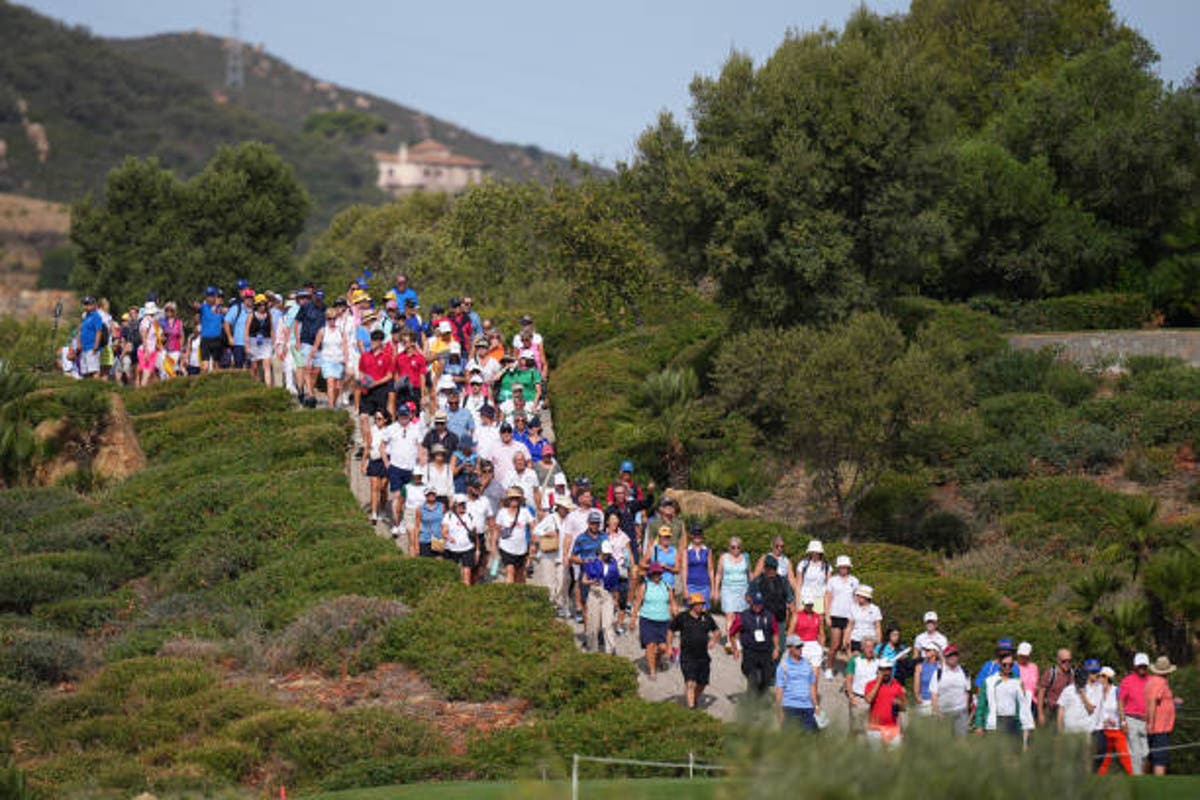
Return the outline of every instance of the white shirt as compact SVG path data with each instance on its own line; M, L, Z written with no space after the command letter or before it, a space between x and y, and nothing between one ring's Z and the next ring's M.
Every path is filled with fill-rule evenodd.
M468 526L471 522L469 514L464 514L461 521L455 512L451 511L446 513L443 517L443 527L445 531L446 543L447 548L453 552L465 552L471 550L474 545L471 536L471 531Z
M554 563L558 564L562 563L562 555L564 547L564 541L563 526L566 520L557 513L553 513L545 516L536 526L533 534L538 537L554 535L558 538L558 548L552 552L540 552L540 556L547 559L553 559Z
M1093 730L1102 730L1106 728L1115 729L1120 727L1118 708L1118 686L1107 686L1107 693L1101 683L1094 684L1097 688L1095 692L1096 706L1093 716Z
M526 508L520 506L515 517L508 507L500 509L495 515L495 519L498 530L499 549L512 555L517 556L526 555L528 551L528 542L526 534L526 526L532 525L534 521L532 516Z
M439 496L450 498L454 494L453 471L448 461L439 469L433 461L425 465L423 470L425 487L433 487Z
M800 587L800 593L807 591L812 593L814 597L823 599L827 586L827 580L832 573L827 573L826 569L827 561L815 562L804 559L796 566L796 573ZM799 602L799 593L796 601Z
M972 687L964 670L960 667L952 667L945 664L941 669L940 678L936 671L930 683L930 693L936 696L938 709L944 713L953 713L965 710L968 706L968 693Z
M476 420L477 424L473 436L476 446L476 450L483 459L494 462L492 455L493 448L500 442L499 432L496 425L483 425L481 418Z
M1059 697L1058 704L1063 716L1063 730L1067 733L1090 733L1093 729L1093 715L1089 714L1075 685L1071 684L1062 691Z
M529 349L537 350L543 346L543 337L536 331L532 333ZM512 345L513 349L519 352L525 348L521 334L518 333L513 336Z
M996 717L1018 717L1020 710L1019 704L1024 701L1025 697L1022 684L1018 677L1005 680L1001 680L996 683L995 692L996 706L995 713Z
M525 445L513 439L507 445L499 440L491 449L491 461L493 465L495 477L500 480L502 485L506 485L507 477L514 472L513 457L518 453L524 454L528 462L532 459Z
M866 687L869 683L877 678L879 659L875 658L868 659L857 653L854 657L854 669L851 688L852 693L856 695L865 695Z
M854 605L853 596L859 585L858 579L852 575L847 576L844 578L837 574L832 574L828 580L828 588L831 594L830 606L827 611L830 616L843 617L849 619Z
M421 438L418 424L402 425L394 421L385 428L390 465L402 470L413 471L417 468Z
M487 524L494 516L494 510L490 500L482 495L475 499L469 499L467 503L467 514L470 518L469 523L474 531L481 533L487 532Z
M370 428L370 445L368 449L370 460L381 460L388 443L388 439L393 425L389 425L381 427L373 424ZM389 452L390 458L390 448L388 448Z
M928 631L923 631L916 636L914 640L913 647L914 657L923 658L923 652L928 644L932 644L937 647L939 654L948 646L948 638L936 629L931 635Z
M849 639L853 642L860 642L864 637L869 636L876 639L875 623L882 620L882 615L878 606L873 603L862 605L855 603L851 612L850 619L854 625Z
M527 467L519 473L514 470L508 475L503 484L506 489L516 487L523 491L525 499L525 506L535 507L535 492L539 484L536 473L531 469Z
M567 520L564 526L564 533L571 536L572 538L576 538L587 530L588 524L587 520L590 513L593 509L585 509L578 507L569 513Z
M406 513L410 512L415 513L418 508L424 504L424 486L413 483L409 483L405 489L405 501L404 505Z

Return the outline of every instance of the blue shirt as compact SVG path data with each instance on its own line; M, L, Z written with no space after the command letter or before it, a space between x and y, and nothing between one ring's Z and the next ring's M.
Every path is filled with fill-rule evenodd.
M606 564L600 557L585 563L582 568L584 576L592 583L600 583L606 591L612 591L616 589L620 580L620 570L615 560L609 560Z
M421 321L419 317L415 315L413 317L404 317L404 324L414 335L418 344L423 341L425 332Z
M470 411L460 406L460 408L456 411L447 410L447 429L454 434L460 439L465 435L472 435L475 428L474 418Z
M591 560L599 559L599 551L602 543L609 540L607 536L603 534L594 537L586 532L576 538L575 542L572 549L572 555L577 556L585 563Z
M807 659L801 658L795 661L789 652L781 658L776 671L775 685L783 689L782 706L788 708L813 709L812 687L816 680L815 672Z
M396 301L399 308L403 311L406 306L406 301L409 299L413 300L414 306L419 307L419 300L417 292L413 289L409 287L401 291L393 287L393 290L396 294Z
M983 665L978 674L975 681L975 687L983 689L985 680L992 675L999 673L1000 669L998 661L994 659L988 661ZM1013 678L1019 678L1019 665L1014 661L1011 674Z
M420 520L419 543L427 544L435 537L440 538L444 513L441 503L435 502L432 507L424 503L420 508Z
M245 325L248 315L252 313L245 308L244 303L238 301L237 305L231 307L225 315L224 322L231 325L233 337L233 344L236 346L245 346Z
M97 351L97 335L104 326L104 320L98 310L94 309L86 315L81 325L79 337L81 349L90 352Z
M209 339L217 338L221 337L223 317L217 310L215 306L206 302L200 305L200 317L201 337Z

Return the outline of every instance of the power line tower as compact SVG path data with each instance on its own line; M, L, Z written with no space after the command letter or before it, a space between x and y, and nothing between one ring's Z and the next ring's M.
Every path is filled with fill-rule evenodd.
M232 13L231 36L227 45L226 77L225 84L228 89L241 89L244 85L244 70L243 51L239 28L239 6L237 0L232 3Z

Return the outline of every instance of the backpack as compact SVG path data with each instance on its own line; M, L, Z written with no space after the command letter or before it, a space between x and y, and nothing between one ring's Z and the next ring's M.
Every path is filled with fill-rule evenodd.
M787 615L786 579L778 575L774 579L766 578L758 582L758 589L763 595L765 607L780 621L785 620Z
M805 572L812 562L809 558L804 558L796 567L796 573L803 582ZM825 558L821 562L823 566L825 579L826 577L827 580L831 572L831 568L830 564Z

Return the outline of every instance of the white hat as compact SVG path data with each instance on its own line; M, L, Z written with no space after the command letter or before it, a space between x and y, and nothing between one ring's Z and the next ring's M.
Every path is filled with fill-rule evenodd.
M519 358L524 359L532 360L536 361L536 354L534 350L526 348L519 351Z
M869 599L873 599L873 586L863 584L856 589L855 594Z
M1026 641L1021 641L1016 650L1016 655L1021 656L1030 656L1032 653L1032 644Z
M1105 666L1101 668L1099 675L1100 674L1112 679L1116 677L1115 670L1109 666Z
M600 544L600 552L603 554L613 554L613 548L611 542L607 538Z
M822 541L815 539L809 541L807 546L806 553L815 553L824 554L824 550Z
M1148 654L1140 652L1134 655L1133 666L1136 668L1140 666L1150 667L1150 660Z
M438 325L438 333L452 333L452 328L451 323L447 320L442 320Z
M484 379L479 375L473 375L468 382L471 384L484 384Z
M852 566L852 563L850 557L846 555L840 555L836 558L835 567L837 568L846 567L848 568Z
M141 312L143 316L150 316L159 314L159 309L155 301L149 299L145 304Z
M894 665L893 663L893 659L889 658L880 658L877 665L877 669L892 669Z
M924 616L923 621L927 623L930 622L938 622L938 616L936 611L930 610L925 613Z
M449 353L461 355L462 349L461 345L457 340L452 342L449 346Z
M815 593L810 589L803 589L800 594L801 605L810 605L815 603Z
M467 503L468 499L467 495L460 493L456 493L453 497L453 504L456 505L462 503Z
M555 506L563 508L567 510L573 510L577 507L569 495L569 494L565 495L560 495L555 497Z
M437 386L439 391L456 388L456 383L454 379L451 375L445 374L439 378Z

